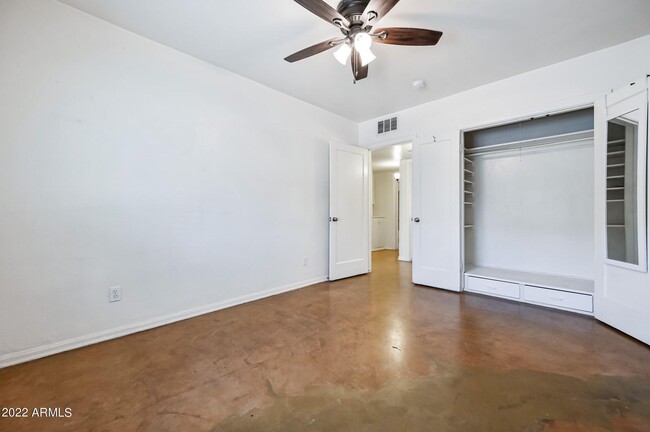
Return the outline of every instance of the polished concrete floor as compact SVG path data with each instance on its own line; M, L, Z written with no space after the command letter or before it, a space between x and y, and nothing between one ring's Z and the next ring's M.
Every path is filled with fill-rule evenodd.
M410 264L398 263L394 252L375 252L373 274L331 283L325 283L112 341L0 370L0 407L71 407L73 417L60 419L0 419L0 431L156 431L386 431L557 432L650 431L650 349L587 317L468 294L462 295L411 285Z

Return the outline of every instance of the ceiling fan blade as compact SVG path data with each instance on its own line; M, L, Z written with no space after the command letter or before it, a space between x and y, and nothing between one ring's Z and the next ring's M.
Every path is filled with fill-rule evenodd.
M314 45L299 51L285 58L286 61L291 63L310 57L314 55L325 51L341 44L345 40L341 40L341 38L335 38Z
M362 67L362 63L360 54L354 49L352 54L351 61L352 69L355 81L355 82L364 79L368 76L368 65Z
M391 10L400 0L370 0L363 14L364 22L368 25L373 26Z
M387 33L385 38L378 37L374 39L375 42L385 44L399 45L416 46L428 46L437 44L443 33L438 31L425 29L409 28L379 28L374 31L375 34Z
M331 24L335 25L338 20L343 26L347 27L350 25L349 21L336 10L322 0L294 0L294 1Z

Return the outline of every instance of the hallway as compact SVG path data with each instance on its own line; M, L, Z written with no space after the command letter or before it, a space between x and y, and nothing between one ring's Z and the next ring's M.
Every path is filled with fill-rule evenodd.
M566 432L650 431L650 349L591 318L477 295L459 294L411 285L410 264L396 261L396 251L374 252L372 274L314 286L59 355L0 370L0 407L71 407L72 418L0 418L0 431L351 431L495 431Z

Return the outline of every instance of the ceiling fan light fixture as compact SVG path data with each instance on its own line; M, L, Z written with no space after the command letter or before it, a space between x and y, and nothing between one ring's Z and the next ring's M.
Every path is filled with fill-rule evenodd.
M443 33L439 31L418 28L402 27L375 28L378 22L384 18L400 0L340 0L336 9L330 5L335 0L293 0L313 14L333 25L343 34L345 38L337 37L310 46L285 57L285 61L292 63L299 61L331 49L336 48L334 55L337 61L344 65L350 63L355 83L368 77L368 64L377 59L370 49L374 38L380 44L415 46L432 46L437 44ZM352 56L351 61L347 60Z
M333 54L337 61L343 65L344 67L347 63L347 61L351 54L352 50L352 49L347 43L343 43Z
M367 50L360 51L358 50L360 55L362 67L363 65L364 67L376 59L376 56L372 53L370 49L365 49Z
M361 59L362 66L365 66L377 58L372 52L370 48L372 44L372 39L370 35L366 32L362 32L354 35L354 47L360 55Z
M359 32L361 33L357 33L354 37L354 41L355 47L359 50L363 50L368 49L371 47L372 43L372 39L370 35L368 33L364 32Z

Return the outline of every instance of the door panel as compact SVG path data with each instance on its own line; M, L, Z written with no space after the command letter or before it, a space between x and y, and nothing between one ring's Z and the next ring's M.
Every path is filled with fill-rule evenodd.
M596 184L600 185L598 197L601 227L597 235L602 236L598 256L603 269L603 283L596 283L595 302L595 314L596 318L650 345L650 275L648 271L648 253L647 220L648 204L646 199L648 186L647 169L647 133L648 105L647 86L644 80L629 87L609 94L599 124L600 139L596 150L600 153ZM613 183L617 178L620 183Z
M330 253L329 280L335 280L369 272L369 151L358 147L335 143L331 143L330 148Z
M455 291L461 290L460 224L460 160L459 141L455 139L435 142L414 143L413 174L413 282L419 284Z

